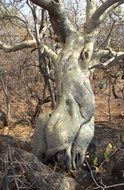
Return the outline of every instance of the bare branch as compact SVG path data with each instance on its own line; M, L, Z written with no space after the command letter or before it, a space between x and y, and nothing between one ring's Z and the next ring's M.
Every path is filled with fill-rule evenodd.
M4 43L0 41L0 50L3 50L5 52L13 52L24 49L25 48L36 48L36 41L34 40L26 40L28 41L24 41L20 43L18 43L14 45L7 45Z
M114 27L115 21L113 21L113 23L107 36L103 42L99 45L99 48L106 44L106 47L108 47L110 42L110 38L112 31ZM107 45L106 43L107 41Z
M124 186L124 183L120 183L107 186L108 185L102 184L104 183L99 184L95 178L92 170L87 160L85 160L88 167L90 171L91 176L93 180L96 185L96 188L93 189L102 189L103 190L112 188L117 187Z
M55 63L55 62L57 58L58 57L56 53L48 47L49 46L44 45L44 52L46 57L50 57L51 58L53 63Z
M117 52L113 51L111 52L113 55L114 56L107 61L103 63L97 64L94 65L89 68L91 69L97 68L100 69L107 69L111 67L116 64L120 63L121 60L124 60L124 52ZM110 51L104 50L103 50L99 56L99 58L103 56L104 54L102 53L105 53L105 57L107 57L107 55L109 56L110 55ZM107 53L108 51L108 54Z
M124 3L124 0L108 0L102 4L94 13L87 24L86 25L86 32L89 33L93 31L95 29L100 25L102 21L109 12L114 9L120 5Z
M92 16L93 14L96 10L96 0L91 0L93 1L89 0L86 0L87 4L86 5L86 22L88 22L88 21Z
M3 14L5 15L0 16L0 20L8 20L13 24L19 26L11 21L15 20L18 21L19 21L19 25L22 27L27 29L27 33L33 38L34 38L33 33L32 33L29 25L27 21L28 20L25 20L20 17L16 15L7 14ZM21 23L24 25L20 25L20 21Z
M41 16L41 21L39 29L39 34L45 26L45 11L46 10L42 9Z
M89 60L87 59L85 60L89 61L90 60L92 56L94 47L96 40L96 35L98 34L98 30L97 29L91 32L92 33L87 33L85 29L84 31L85 37L85 45L82 53L83 61L85 57L85 54L89 55L86 57L89 57ZM87 0L86 9L86 26L88 22L89 21L93 14L96 10L97 6L96 8L96 1L94 0L90 1L92 0ZM88 68L88 64L86 62L86 64Z
M88 167L90 171L91 176L93 180L97 187L103 190L104 190L104 187L98 183L94 176L93 172L87 160L85 160Z
M98 49L95 51L93 56L96 57L100 58L99 59L103 57L107 58L105 57L109 58L111 54L112 57L113 53L111 52L115 52L111 50L113 49L109 48L105 49L99 49L101 48ZM116 53L117 53L117 52L116 51Z
M41 7L44 9L46 9L49 13L51 23L53 28L55 32L59 38L61 42L65 43L67 38L68 38L71 33L72 35L72 32L76 32L75 28L73 26L70 21L69 21L65 12L65 9L63 4L56 0L57 1L51 0L32 0L30 1Z
M14 45L7 45L4 43L0 41L0 50L4 50L3 51L8 53L9 52L14 52L20 50L22 50L26 48L37 48L37 45L36 40L26 40L28 41L24 41L20 43L18 43ZM57 54L51 49L45 45L42 47L44 48L44 52L46 57L50 57L51 58L54 63L57 58Z
M119 63L119 61L124 59L124 51L123 53L119 52L120 53L117 53L114 57L110 59L106 62L104 63L104 67L108 68L118 63Z

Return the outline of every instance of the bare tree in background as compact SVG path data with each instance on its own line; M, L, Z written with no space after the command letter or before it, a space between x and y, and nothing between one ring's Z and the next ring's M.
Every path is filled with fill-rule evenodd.
M94 134L94 109L95 105L94 100L94 95L91 87L89 78L90 74L90 69L98 68L103 69L109 68L115 64L123 61L124 57L124 52L117 52L111 49L108 39L105 48L103 45L97 46L98 28L109 13L119 6L124 3L124 0L107 0L98 6L96 0L86 0L86 21L83 27L83 31L81 33L76 26L76 29L68 18L63 1L53 0L32 0L27 2L33 13L35 26L35 36L32 32L26 22L25 23L31 39L25 40L17 44L11 45L6 45L2 40L0 43L0 49L6 52L10 52L19 50L30 47L34 47L38 48L39 58L42 74L49 77L45 80L51 90L50 81L49 70L46 64L44 65L46 59L50 58L54 66L57 97L56 106L53 112L49 116L47 124L45 124L44 135L41 139L47 147L40 151L48 157L55 155L56 153L64 151L67 169L69 170L73 168L75 169L81 166L84 160L85 154ZM42 12L47 9L48 16L56 37L60 44L61 50L58 54L47 46L46 45L44 40L42 40L46 31L50 27L44 25L38 24L36 13L36 5L42 8ZM101 62L104 57L106 61Z

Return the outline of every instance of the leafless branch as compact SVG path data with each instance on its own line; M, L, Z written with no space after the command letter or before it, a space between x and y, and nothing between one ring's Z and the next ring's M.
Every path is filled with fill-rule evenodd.
M92 170L87 160L85 160L89 170L90 170L90 174L91 174L93 180L97 187L103 190L104 190L104 187L98 184L98 183L95 178Z
M107 186L108 185L103 184L103 181L100 186L100 183L99 185L95 178L92 170L87 160L85 160L87 165L89 169L93 180L97 187L93 189L100 189L104 190L116 187L124 186L124 183L120 183Z
M111 35L115 22L114 20L113 23L107 36L103 42L99 45L99 49L101 47L108 41L107 46L109 45L109 39Z
M61 42L65 43L68 36L74 32L76 32L76 31L72 24L67 17L67 15L66 15L64 6L62 2L60 4L59 1L49 0L32 0L30 1L41 7L44 9L46 9L49 13L51 23L55 32L59 38Z
M3 50L5 52L14 52L20 50L22 50L26 48L37 48L37 44L35 39L33 40L28 40L12 45L8 45L1 41L0 42L0 50ZM42 47L44 47L44 51L46 56L51 58L52 60L53 62L54 60L54 63L57 58L57 54L51 49L45 45Z
M109 12L114 9L120 5L124 3L124 0L108 0L106 1L97 9L89 20L86 25L86 32L89 33L93 31L95 29L100 25L102 21Z
M97 64L96 64L90 67L89 69L96 69L94 68L101 69L107 69L111 67L116 64L121 63L119 62L124 60L124 52L117 52L110 50L100 50L99 53L97 51L96 54L97 52L98 54L97 54L99 59L100 59L100 58L105 56L107 58L111 53L111 58L107 59L109 60L103 63Z

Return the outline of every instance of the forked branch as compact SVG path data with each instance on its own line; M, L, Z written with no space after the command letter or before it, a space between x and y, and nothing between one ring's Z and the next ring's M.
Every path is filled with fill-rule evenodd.
M110 11L114 9L120 5L124 3L124 0L108 0L106 1L98 8L97 9L89 20L86 25L86 32L89 33L90 33L99 26L105 17Z
M64 6L62 2L63 1L59 2L58 0L32 0L30 1L41 7L44 9L46 9L49 13L51 23L53 28L55 32L59 38L59 40L63 43L65 43L70 34L71 34L76 31L72 24L69 20L66 14Z
M1 41L0 42L0 50L4 50L3 51L8 53L10 52L14 52L20 50L22 50L26 48L37 48L37 44L35 39L33 40L29 40L18 43L14 45L8 45L4 43ZM51 58L54 63L57 58L57 55L53 50L48 47L48 46L45 45L43 46L44 50L45 56Z
M111 52L107 50L106 51L104 50L100 52L102 54L98 55L99 57L99 59L105 56L107 59L107 54L109 58L110 54L111 54L112 57L105 62L103 63L93 65L90 69L98 68L101 69L107 69L115 65L116 64L121 63L119 62L124 60L124 52L119 52L111 51ZM107 53L108 51L108 55Z

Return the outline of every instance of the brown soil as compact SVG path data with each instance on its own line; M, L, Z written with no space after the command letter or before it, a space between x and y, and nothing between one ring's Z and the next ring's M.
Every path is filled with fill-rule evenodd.
M111 96L110 103L110 108L109 105L109 98L107 93L100 94L99 92L99 94L95 96L96 105L95 118L96 123L102 122L108 123L108 127L110 125L116 128L120 127L124 127L124 100L121 98L116 99L112 97ZM32 137L34 129L32 126L28 125L21 124L13 125L13 123L7 127L0 129L0 134L11 135L15 137L17 137L24 140L28 140ZM43 107L44 112L46 112L50 109L50 105L49 104L45 104ZM22 105L23 111L24 109Z
M96 107L95 118L96 124L95 137L89 149L90 160L89 160L90 168L94 173L95 178L100 185L100 179L106 185L108 186L112 184L124 183L123 173L124 167L124 151L122 151L124 147L122 146L124 143L124 100L120 98L116 99L111 96L110 103L110 109L109 106L108 95L105 93L99 94L95 96L96 102ZM0 129L0 134L9 135L15 138L16 137L19 139L30 143L33 135L34 129L32 126L24 124L18 124L14 125L12 122L9 127L5 127ZM89 187L89 189L94 189L95 185L92 178L91 171L85 165L83 170L72 172L69 177L73 178L86 188ZM62 166L55 163L51 164L52 163L47 163L53 170L68 176L67 172L65 170ZM110 153L116 151L111 158L107 162L104 155L107 149L105 148L109 145L112 146ZM43 109L46 113L50 109L50 105L46 104ZM24 148L30 152L31 151L30 146L26 144ZM94 162L95 158L97 158L98 165L95 167ZM123 189L123 187L117 187L113 189L119 190ZM100 168L101 163L104 163L102 168ZM89 155L88 158L89 159Z

